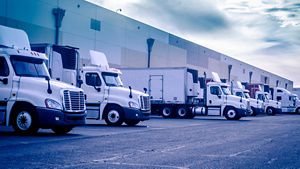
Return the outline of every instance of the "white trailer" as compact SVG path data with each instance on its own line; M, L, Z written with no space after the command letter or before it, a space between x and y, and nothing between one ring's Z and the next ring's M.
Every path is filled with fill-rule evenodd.
M142 121L149 120L150 118L150 100L148 95L142 92L123 87L122 81L120 79L121 72L118 69L110 68L107 60L105 54L97 51L90 51L90 55L91 61L90 66L85 66L81 67L79 62L80 56L77 48L72 47L46 44L32 44L32 48L35 50L46 53L49 57L48 67L52 78L77 86L83 89L86 93L87 119L101 120L105 120L108 125L122 125L124 121L128 126L133 126Z
M278 100L276 101L281 102L281 106L282 112L291 113L300 113L300 102L296 94L293 94L289 91L283 88L277 87L273 89L271 89L271 95L273 100Z
M150 96L151 101L152 113L157 113L165 117L193 118L195 115L193 109L198 105L199 101L197 97L199 93L198 80L198 74L197 70L192 69L184 67L180 67L176 68L123 68L120 70L124 73L122 75L122 80L124 84L138 90L147 90Z
M0 25L0 110L0 125L8 126L12 125L16 132L23 134L29 134L37 132L39 128L50 128L55 132L59 134L65 134L72 130L73 126L84 125L85 123L86 110L83 90L73 86L53 80L51 80L47 69L45 65L47 58L44 54L32 51L31 50L27 34L21 30L5 27Z

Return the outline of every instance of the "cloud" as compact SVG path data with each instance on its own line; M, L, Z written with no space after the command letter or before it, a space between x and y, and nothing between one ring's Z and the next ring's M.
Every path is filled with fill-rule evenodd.
M179 0L128 0L124 1L116 0L88 0L95 2L108 9L115 11L121 8L122 10L121 14L135 19L176 35L192 41L204 46L272 72L283 76L295 81L296 86L300 86L300 69L299 62L300 64L300 5L299 0L278 0L274 1L266 0L208 0L204 1L194 0L185 1Z

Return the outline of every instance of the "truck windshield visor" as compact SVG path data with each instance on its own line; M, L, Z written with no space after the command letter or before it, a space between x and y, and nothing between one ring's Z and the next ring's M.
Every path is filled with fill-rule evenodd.
M221 88L224 94L226 95L230 95L230 91L228 86L221 86Z
M47 69L43 59L40 59L23 56L15 55L14 55L10 57L12 64L13 67L15 71L16 75L20 76L33 77L41 77L45 78L46 77L50 77Z
M123 84L118 74L116 73L112 73L104 72L103 71L102 76L107 86L114 87L122 87L123 85Z

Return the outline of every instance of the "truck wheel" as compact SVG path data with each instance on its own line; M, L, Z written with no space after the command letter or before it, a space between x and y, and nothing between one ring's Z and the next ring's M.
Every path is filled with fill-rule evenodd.
M300 114L300 108L297 108L296 111L296 113Z
M267 115L275 115L275 112L273 108L269 107L269 109L268 107L266 111Z
M122 124L124 121L124 114L122 109L116 106L112 106L108 108L105 113L104 117L107 124L107 125L114 126L118 126L122 125Z
M51 129L54 133L55 131L55 134L60 135L64 135L70 132L73 128L73 126L64 126L62 127L55 127Z
M129 126L133 126L137 125L140 121L138 120L125 120L125 123Z
M233 108L228 108L225 113L225 118L228 120L239 120L240 118L237 113L235 109Z
M254 108L252 106L251 109L250 116L256 116L257 114Z
M169 107L165 107L162 109L162 113L161 113L164 118L171 118L172 116L172 109Z
M40 129L37 126L36 122L36 118L34 115L34 109L32 108L23 108L21 109L17 109L15 114L13 117L12 125L16 133L24 135L33 134L38 133L36 132Z
M183 107L179 107L177 110L177 117L180 118L187 118L188 117L188 113L187 109Z

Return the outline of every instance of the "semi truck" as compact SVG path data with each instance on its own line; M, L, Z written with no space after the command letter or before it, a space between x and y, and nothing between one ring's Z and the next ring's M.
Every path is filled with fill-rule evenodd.
M210 116L224 116L228 120L238 120L249 115L250 105L251 104L247 101L242 102L244 101L242 100L247 100L237 96L231 94L230 87L230 85L221 82L221 80L218 74L214 72L212 72L212 78L210 79L206 78L206 72L204 72L204 77L199 78L199 81L201 90L199 98L200 98L200 108L204 108L205 111L200 111L200 115Z
M132 126L137 125L140 121L150 120L150 101L149 97L146 93L134 90L130 87L124 87L120 78L121 72L117 69L109 67L107 59L104 53L91 50L90 53L90 66L80 64L80 56L77 48L68 46L45 44L31 44L32 48L37 51L44 53L49 57L48 68L51 73L51 77L60 81L62 81L81 88L85 91L86 97L87 119L104 120L108 125L119 126L125 122L127 125Z
M166 118L176 117L181 118L192 118L196 115L193 110L198 104L199 99L198 101L197 97L199 93L198 80L198 71L196 70L185 67L177 67L173 68L122 68L121 71L123 72L122 77L124 84L131 86L138 90L143 90L147 91L150 96L152 113L161 115Z
M264 109L263 102L261 100L257 99L251 98L249 92L250 91L245 89L240 81L232 81L231 84L232 94L243 98L244 99L248 100L250 102L250 106L249 115L252 116L257 116L255 115L260 114L264 113Z
M258 99L264 102L264 113L265 111L267 115L274 115L277 113L281 113L281 103L270 98L270 94L269 92L268 85L264 85L259 83L251 83L253 84L247 83L243 83L243 84L247 90L249 90L251 98Z
M278 87L274 88L270 88L270 92L273 100L275 100L279 102L281 102L281 108L282 112L291 113L300 113L300 102L296 94L291 93L291 92L286 89Z
M0 25L0 110L0 125L8 126L12 126L17 133L24 134L35 134L41 127L46 129L51 128L56 134L65 134L72 130L73 127L85 124L86 109L85 104L84 94L83 90L68 84L60 82L50 79L49 73L46 67L45 63L48 60L46 55L31 50L27 34L22 30L6 27Z
M142 89L144 88L148 91L150 96L153 113L158 113L164 117L192 118L196 115L201 115L224 116L228 119L233 120L237 120L246 115L246 105L241 102L241 98L231 95L229 91L229 86L219 80L214 82L210 82L204 85L204 90L201 90L200 87L198 75L198 71L196 70L185 67L179 67L175 68L123 68L122 71L123 72L122 77L125 84L133 86L138 89ZM202 91L208 91L206 92L200 92Z

